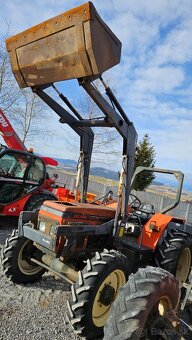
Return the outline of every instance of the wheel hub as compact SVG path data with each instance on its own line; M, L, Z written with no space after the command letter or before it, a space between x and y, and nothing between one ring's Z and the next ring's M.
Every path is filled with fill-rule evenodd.
M99 302L104 305L107 306L111 304L115 296L115 289L109 284L107 284L103 289L100 295Z
M94 324L98 327L103 327L107 320L110 312L110 309L111 305L118 295L120 287L124 285L126 282L126 278L124 273L121 269L117 269L113 271L103 280L103 281L98 289L93 303L92 314L92 319Z
M18 266L21 272L25 275L33 275L41 271L43 267L35 265L34 263L30 261L31 255L33 253L34 249L33 245L32 245L30 240L26 240L26 241L21 248L18 257Z
M176 275L175 275L178 280L180 284L181 287L183 283L186 282L188 276L190 271L191 265L191 250L187 247L183 249L180 255L176 272Z

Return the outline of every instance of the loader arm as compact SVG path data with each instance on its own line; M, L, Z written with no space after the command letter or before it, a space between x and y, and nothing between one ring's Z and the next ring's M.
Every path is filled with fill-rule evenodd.
M27 149L24 144L19 137L13 128L11 124L7 118L2 110L0 108L0 133L2 136L7 146L10 148L16 149L22 151L27 151Z
M122 165L122 169L119 184L119 188L118 192L119 200L117 207L115 219L115 223L114 234L117 232L119 215L121 212L121 225L126 221L128 214L128 204L129 196L131 188L131 179L133 174L134 164L134 158L137 140L137 133L133 124L128 118L112 91L106 84L100 76L100 79L105 89L105 93L110 98L111 104L105 99L99 91L95 88L90 80L86 78L86 79L79 80L79 82L87 93L92 99L103 113L104 113L105 117L104 121L106 126L110 127L114 127L123 139ZM97 120L93 121L94 120L87 121L86 124L92 126L99 126Z
M83 120L79 113L75 109L67 100L65 100L66 105L68 102L68 107L72 110L76 117L71 114L59 104L49 95L41 88L34 88L33 91L60 117L60 123L66 123L79 135L80 139L80 156L79 161L80 165L79 170L79 176L81 180L80 182L81 202L86 202L86 194L87 192L89 175L91 158L94 138L94 134L91 128L87 127L77 127L76 124L79 120L81 121ZM67 99L61 94L60 94L61 99ZM78 184L76 187L76 191L78 191Z

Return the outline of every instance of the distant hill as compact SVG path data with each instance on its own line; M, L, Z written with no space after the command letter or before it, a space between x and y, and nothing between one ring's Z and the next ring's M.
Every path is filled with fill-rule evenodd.
M76 166L77 164L77 162L76 161L71 159L67 159L55 158L58 162L58 163L66 165L71 165Z
M90 174L94 176L102 177L107 179L111 179L117 181L119 180L119 175L118 171L115 171L101 167L91 167ZM66 159L56 158L56 159L61 166L65 169L69 171L76 171L77 163L77 161L70 159ZM168 183L163 183L155 180L151 183L154 185L163 186L167 184Z
M100 167L91 167L90 174L95 176L102 177L109 179L116 180L118 181L119 177L118 172L116 171L110 170Z
M119 176L117 171L109 170L102 167L91 167L90 174L95 176L107 178L107 179L118 180ZM61 165L66 169L70 171L72 171L76 170L77 162L74 160L70 159L66 159L54 158L58 161L59 165Z
M90 174L95 176L107 178L105 179L111 179L117 181L118 181L119 177L118 171L114 171L110 169L108 169L101 167L91 167ZM76 171L77 163L78 165L77 161L73 160L74 159L69 159L55 158L58 162L60 166L69 171ZM184 190L191 191L192 185L192 181L190 176L185 176L185 178L183 188ZM165 186L169 185L174 187L175 185L175 183L171 183L165 182L165 183L154 180L152 184L154 185L161 186Z
M164 186L166 184L160 183L162 182L156 181L154 180L152 183L153 185Z

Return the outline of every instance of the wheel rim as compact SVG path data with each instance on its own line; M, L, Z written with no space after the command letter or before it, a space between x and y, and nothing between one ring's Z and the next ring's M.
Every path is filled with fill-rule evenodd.
M111 305L118 295L120 287L124 285L126 282L126 278L124 272L121 270L114 270L112 273L107 276L100 286L95 297L92 310L92 320L96 327L103 327L106 322L108 318Z
M173 307L172 303L168 296L162 296L158 302L153 307L148 317L144 327L144 331L142 339L145 339L150 340L152 337L154 340L154 330L156 330L156 334L158 334L158 339L166 339L160 335L163 334L163 330L165 330L167 325L164 328L161 321L166 320L166 313L167 311L172 309ZM150 336L153 334L153 337Z
M187 280L190 271L191 265L191 250L187 247L183 249L179 258L179 259L176 272L176 277L179 282L180 286Z
M163 297L162 297L159 302L158 305L158 311L159 315L163 317L164 315L165 317L166 312L172 308L172 304L170 300L167 296Z
M21 272L25 275L34 275L38 273L42 270L42 267L40 266L35 265L28 260L27 258L29 255L29 248L31 250L30 248L33 247L32 242L29 240L27 240L23 245L21 249L20 250L18 257L18 266Z

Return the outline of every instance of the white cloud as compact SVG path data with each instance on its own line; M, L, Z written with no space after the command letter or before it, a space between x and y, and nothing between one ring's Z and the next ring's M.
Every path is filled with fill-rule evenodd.
M49 1L41 0L42 1L36 0L31 1L17 0L11 0L7 1L2 1L1 6L1 20L0 27L3 31L4 21L5 19L12 24L13 30L15 34L48 19L61 13L71 8L80 4L80 1L71 0L70 2L66 0L61 1L57 0L47 0Z
M168 67L153 67L144 69L140 69L136 70L136 74L137 78L138 79L133 82L133 86L134 90L137 90L142 92L145 91L149 91L152 93L156 92L157 93L165 92L164 93L171 91L176 87L180 86L184 80L185 77L182 69L177 67L170 67L166 66Z
M175 63L182 64L186 62L188 62L192 60L192 39L189 38L191 34L192 20L191 23L190 27L182 29L176 29L170 33L168 37L164 43L159 45L156 50L154 56L151 63L158 65L162 65L168 63Z
M123 50L124 56L133 53L137 53L137 61L138 63L138 58L142 60L146 53L146 49L150 46L153 39L157 39L159 33L158 29L158 25L154 22L150 23L149 27L149 22L145 19L143 20L135 16L130 12L126 12L118 15L112 20L108 22L110 26L117 36L121 39L123 46Z

